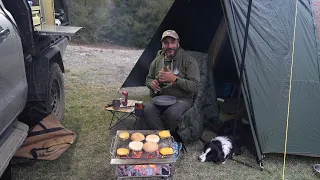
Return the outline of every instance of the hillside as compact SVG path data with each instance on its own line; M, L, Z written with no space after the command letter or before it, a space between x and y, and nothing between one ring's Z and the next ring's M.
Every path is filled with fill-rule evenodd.
M173 0L162 0L160 1L154 0L81 0L73 1L75 0L67 0L71 25L86 27L80 32L80 36L76 38L77 42L89 44L94 43L100 43L113 44L130 47L136 47L141 48L145 46L151 38L173 3Z

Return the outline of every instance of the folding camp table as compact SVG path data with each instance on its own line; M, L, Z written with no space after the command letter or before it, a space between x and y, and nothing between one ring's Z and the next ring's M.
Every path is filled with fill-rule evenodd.
M121 123L123 123L129 130L129 128L124 122L127 118L131 117L135 120L134 129L136 128L136 125L138 118L135 114L135 103L143 103L143 101L130 100L129 99L126 107L125 105L125 107L121 105L119 109L114 109L112 105L110 106L105 106L105 109L110 112L112 113L112 117L111 121L109 125L109 130L110 130L117 125ZM112 126L111 126L114 119L117 119L116 124Z

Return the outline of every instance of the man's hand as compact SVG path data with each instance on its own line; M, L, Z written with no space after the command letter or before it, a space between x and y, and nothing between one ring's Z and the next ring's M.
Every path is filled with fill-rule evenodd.
M169 68L168 71L164 71L162 68L159 72L159 81L162 82L173 82L175 81L177 77L176 77Z
M160 91L159 83L157 79L154 79L152 82L152 89L155 91Z

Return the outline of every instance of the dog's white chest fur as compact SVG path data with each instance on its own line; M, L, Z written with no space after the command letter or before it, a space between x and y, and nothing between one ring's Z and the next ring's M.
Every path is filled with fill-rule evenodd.
M222 146L222 150L224 154L224 158L226 158L226 157L230 152L232 148L232 144L230 139L228 137L222 136L218 136L211 140L212 141L216 141L214 140L220 141Z

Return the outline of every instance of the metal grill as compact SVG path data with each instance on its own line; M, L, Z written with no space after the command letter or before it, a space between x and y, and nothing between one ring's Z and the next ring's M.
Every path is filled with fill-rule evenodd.
M126 140L121 140L118 135L123 132L127 132L131 135L134 133L139 132L146 136L152 134L158 134L159 130L118 130L115 137L113 137L112 142L110 149L111 156L111 160L110 164L114 166L116 179L171 179L174 171L174 165L176 161L176 158L179 154L179 150L177 155L164 156L159 153L160 148L165 147L170 147L174 148L173 145L174 141L173 137L162 139L158 142L159 147L158 151L152 153L148 153L142 150L142 151L137 152L130 150L129 155L123 157L117 156L117 148L129 148L130 138Z

